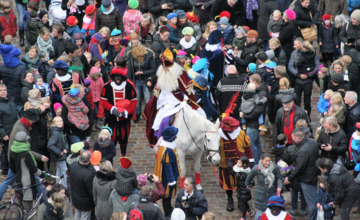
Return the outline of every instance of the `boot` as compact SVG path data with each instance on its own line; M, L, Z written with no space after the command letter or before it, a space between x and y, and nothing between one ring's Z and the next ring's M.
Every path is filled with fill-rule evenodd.
M226 208L227 211L232 212L234 209L234 203L233 198L228 198L228 200Z
M19 30L20 41L19 44L21 47L25 45L24 42L24 30Z

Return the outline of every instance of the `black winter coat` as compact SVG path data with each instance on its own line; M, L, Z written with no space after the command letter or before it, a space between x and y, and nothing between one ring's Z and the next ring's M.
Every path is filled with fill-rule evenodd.
M269 40L270 38L270 36L268 32L267 31L267 27L270 17L275 10L279 9L278 3L274 0L262 0L259 7L259 16L257 28L258 32L258 38L262 40Z
M298 152L296 154L295 165L295 169L293 173L292 171L288 178L290 182L295 180L296 179L301 182L303 182L307 184L316 185L317 181L316 177L318 173L318 169L315 165L315 163L319 156L319 152L317 144L314 140L310 138L304 137L300 142L296 144L298 148Z
M99 145L99 140L97 140L94 145L94 147L93 151L97 150L101 152L103 161L104 160L108 160L112 163L113 163L113 159L116 155L116 148L115 144L111 141L110 142L107 146L100 144Z
M106 26L111 30L115 29L116 28L119 30L124 31L123 26L123 22L122 15L120 11L115 5L113 11L109 14L107 15L102 12L101 8L97 10L96 14L95 27L95 32L97 32L99 31L101 27Z
M280 47L278 47L274 52L276 60L277 60L277 65L287 66L285 65L287 65L287 61L288 59L286 54L284 50Z
M56 215L55 212L55 208L52 202L51 203L48 199L44 201L44 202L46 206L46 210L43 217L44 220L63 220L65 218L64 215L64 210L60 208L56 208Z
M296 13L296 18L295 23L300 29L312 27L310 26L318 23L319 18L319 14L316 4L311 4L306 8L302 7L302 6L299 0L295 4L294 12ZM311 16L310 14L311 12Z
M334 194L335 200L334 198L334 203L337 207L338 204L340 209L345 208L349 208L353 207L360 195L359 188L355 181L353 177L348 171L346 168L339 164L334 164L334 165L330 172L329 173L329 180L328 178L330 192Z
M351 91L355 91L358 95L360 91L360 78L359 69L355 62L353 62L348 66L347 67L349 79L350 88L349 90Z
M317 140L318 146L321 151L320 155L321 157L325 157L330 159L335 163L337 159L341 156L341 157L345 158L348 147L349 141L344 131L338 126L337 130L333 133L326 133L324 128L321 132ZM330 144L332 148L331 151L326 151L322 149L321 148L322 145L328 145L326 144Z
M168 3L170 4L173 2L170 0L152 0L154 1L149 1L149 12L154 16L154 20L159 18L161 16L168 16L166 15L172 12L172 10L167 10L169 9L163 10L162 8L162 4Z
M346 133L348 138L350 139L352 134L355 132L356 128L356 123L360 121L360 103L357 103L350 107L350 106L347 107L346 120L344 128L345 128L345 133Z
M155 62L157 67L161 65L161 64L160 57L159 59L161 53L163 53L166 49L166 47L161 39L159 34L156 34L153 39L153 42L151 46L151 50L155 53Z
M234 168L235 173L237 188L237 194L238 200L247 201L251 200L252 196L251 194L251 190L248 189L245 183L246 179L250 171L250 167L249 170L249 172L247 170L241 169L238 173L235 167ZM255 181L253 180L252 180L249 187L251 188L255 185Z
M275 103L276 95L278 94L279 90L279 80L280 79L276 78L274 83L271 86L271 88L268 94L267 95L267 106L268 106L267 110L267 114L271 123L274 124L274 122L276 114L278 108L275 107Z
M343 26L339 34L340 41L344 43L344 44L350 39L356 40L360 34L360 25L358 26L356 26L352 25L352 22L349 22L349 23ZM354 42L353 45L350 46L344 45L344 52L346 55L346 53L350 48L354 48Z
M72 189L71 196L72 202L74 207L82 211L88 211L93 210L95 206L94 204L92 190L93 185L93 181L95 174L95 170L93 166L89 163L88 165L82 164L78 161L76 161L69 165L69 174L68 178L70 181L71 191Z
M145 219L162 220L166 220L166 219L163 213L160 209L156 204L152 202L150 196L140 196L139 200L140 201L136 204L140 206L143 213L144 220ZM131 211L134 207L135 202L130 207L130 209Z
M8 97L6 98L0 98L0 138L4 138L7 134L10 138L10 134L14 125L18 119L17 111L16 106L12 97Z
M282 106L281 98L285 95L290 95L294 98L294 102L295 102L297 98L294 88L290 88L287 90L279 90L277 96L276 94L274 104L272 108L273 108L275 112L274 115L272 115L273 118L271 119L275 121L276 114L279 108L283 107ZM271 120L270 116L269 115L269 120Z
M352 59L352 63L355 63L359 69L360 67L360 45L354 48L349 49L347 52L344 52L344 55L349 55ZM360 84L358 84L359 85L360 87Z
M52 44L53 46L55 59L56 59L62 55L64 53L66 45L68 44L66 43L71 43L71 40L65 39L63 37L61 38L55 37L57 38L52 38Z
M24 105L28 100L28 98L29 94L28 96L29 91L33 89L33 85L35 84L31 83L30 83L24 80L22 83L21 94L21 100Z
M135 59L131 52L128 55L128 70L127 77L134 82L137 80L146 80L151 78L156 75L157 68L156 63L154 58L154 54L151 50L147 49L147 53L144 58L143 62L139 63L140 62L136 59ZM144 73L141 75L136 75L134 74L138 71L142 71Z
M65 150L67 150L69 153L69 147L67 141L67 140L64 136L63 130L62 128L54 127L50 127L50 137L47 146L50 152L50 156L51 160L58 161L66 160L67 154L60 155Z
M320 46L320 52L325 53L333 53L336 51L336 47L337 45L340 46L340 40L337 33L336 28L335 30L334 24L330 24L330 25L327 29L324 24L322 24L318 26L318 41L319 43L322 42L322 46Z
M216 0L211 10L212 18L214 18L219 15L222 11L227 11L231 14L229 22L232 25L236 25L240 26L244 25L245 19L245 10L242 1L237 1L235 5L232 7L229 6L227 2L227 1L220 0Z
M49 155L47 154L48 148L47 150L48 134L48 130L49 114L49 110L46 110L40 114L40 120L32 124L31 127L30 133L31 139L30 143L31 145L31 150L43 155Z
M1 79L6 86L7 86L8 96L12 96L16 105L23 105L22 101L21 100L21 93L22 85L26 73L26 69L25 65L19 64L17 67L13 68L6 67L5 65L1 65L0 68L0 81Z
M291 59L290 58L291 53L294 49L293 47L294 39L296 39L298 37L302 37L300 30L297 28L293 21L287 21L289 22L284 22L282 25L280 33L278 38L281 44L281 48L283 49L287 56L287 60Z
M246 126L250 128L258 128L259 126L258 119L261 114L263 114L264 117L266 113L266 102L265 104L259 105L255 105L255 106L252 112L248 114L244 114L244 118L246 121ZM268 90L265 84L261 84L256 90L256 94L260 99L267 96Z
M183 188L179 190L179 191L176 198L175 205L176 208L180 208L184 211L186 215L186 219L191 220L200 219L203 214L208 211L208 204L206 199L203 193L195 188L192 190L194 190L193 194L190 198L190 208L185 210L181 204L182 202L182 198L185 194L184 195L184 190Z
M298 70L298 74L307 74L312 72L315 68L315 52L313 51L300 51L300 55L298 61L296 65Z
M238 57L234 57L236 67L239 73L245 73L247 72L246 69L247 68L249 63L253 62L254 63L256 62L256 58L255 55L258 51L258 47L257 42L249 44L247 43L246 43L242 51L240 58Z

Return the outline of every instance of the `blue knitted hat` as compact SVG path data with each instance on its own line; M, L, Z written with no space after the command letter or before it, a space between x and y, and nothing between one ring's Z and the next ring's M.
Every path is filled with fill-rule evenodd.
M275 68L277 64L273 61L269 61L271 62L266 63L266 68L270 69L274 69Z
M286 201L282 198L278 196L271 196L268 200L267 208L268 207L277 206L283 208L284 208L285 202Z
M197 72L199 72L203 69L208 68L209 65L207 60L206 58L202 58L198 60L197 60L195 64L192 67L193 70Z
M61 69L68 70L70 68L65 61L60 60L56 60L52 66L53 68L57 69Z
M168 142L172 141L176 136L178 133L178 128L177 128L173 126L169 126L165 127L161 133L161 134L163 138L163 140L167 141Z
M116 28L112 30L111 35L112 36L116 36L121 34L121 30L119 30Z
M78 96L80 93L79 89L75 88L73 88L69 91L68 95L69 93L69 96L74 98Z
M177 17L177 14L173 12L167 15L167 20L169 20L175 17Z
M251 73L254 73L255 72L257 67L255 63L249 63L248 67Z

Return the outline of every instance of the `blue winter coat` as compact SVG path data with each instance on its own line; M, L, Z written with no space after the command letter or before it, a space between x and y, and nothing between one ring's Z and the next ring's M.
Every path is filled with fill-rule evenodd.
M178 33L177 29L176 29L173 27L169 25L169 24L168 22L167 27L171 28L170 29L170 34L169 38L171 43L179 43Z
M21 52L18 48L13 45L0 44L0 53L2 56L5 66L10 67L8 68L13 68L18 66L20 62L18 57L21 53Z
M316 199L316 203L320 203L321 204L323 208L324 214L325 219L332 218L335 214L335 208L330 204L328 203L333 202L334 202L334 198L333 194L330 193L319 187L317 193Z
M223 42L225 45L229 45L229 44L231 45L235 37L235 31L232 25L228 24L226 28L225 29L221 28L221 26L219 22L218 24L218 29L222 32L223 36Z
M354 135L356 136L356 133L354 133L350 140L351 151L351 155L353 160L355 163L354 171L359 172L360 170L360 147L359 149L360 144L360 140L356 140L356 137L354 139Z
M71 27L69 26L66 30L66 31L70 36L73 43L75 43L74 40L74 35L77 33L81 33L81 32L80 28L76 25L75 25Z
M323 93L320 97L319 102L318 100L317 107L318 111L322 114L327 111L329 110L330 106L330 100L328 100L324 99L324 97L325 93Z
M357 10L360 6L360 1L356 0L347 0L348 12L349 16L356 8Z

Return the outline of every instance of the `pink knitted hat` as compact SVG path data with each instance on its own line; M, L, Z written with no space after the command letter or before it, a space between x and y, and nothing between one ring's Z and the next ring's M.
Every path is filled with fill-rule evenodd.
M296 18L296 13L291 9L287 9L285 12L286 17L290 20L295 20Z
M61 107L63 106L59 103L55 103L53 106L55 113L56 111L59 107Z
M147 177L143 174L141 174L137 176L137 179L139 187L141 187L147 185Z

